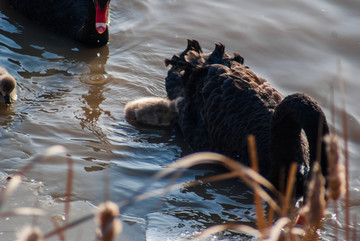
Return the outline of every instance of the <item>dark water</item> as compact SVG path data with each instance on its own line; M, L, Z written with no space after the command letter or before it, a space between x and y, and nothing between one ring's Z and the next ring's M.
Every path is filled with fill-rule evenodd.
M11 108L0 107L0 170L9 173L14 173L49 147L58 144L66 147L74 162L73 200L79 202L86 201L95 205L109 197L116 202L125 201L147 182L150 177L171 163L189 152L183 140L169 129L135 127L124 121L123 108L128 101L145 96L165 96L164 79L167 72L163 60L185 49L187 38L198 39L205 52L213 50L215 41L225 43L227 53L240 52L247 64L256 72L270 81L285 95L295 92L305 92L314 97L322 107L339 136L343 136L341 117L342 105L338 82L339 77L345 84L346 115L348 122L351 186L351 214L359 214L360 196L359 162L360 158L360 112L358 107L360 84L360 20L359 15L360 1L282 1L215 1L165 0L129 1L111 0L110 44L100 49L89 49L73 41L40 28L9 8L5 0L0 0L0 64L18 79L18 100ZM131 205L123 214L124 234L132 240L174 240L191 239L196 232L212 225L232 221L253 225L254 215L251 194L239 185L230 182L188 189L184 188ZM28 178L44 184L44 195L48 195L56 201L64 200L66 175L68 167L64 158L58 157L37 165L25 174ZM344 209L340 200L338 218L330 208L322 235L323 240L332 240L335 222L343 223ZM192 170L185 173L180 181L190 181L209 173L199 170ZM244 239L241 235L227 233L216 236L211 240L227 240ZM161 180L151 185L151 190L165 186L169 180ZM81 216L86 212L79 207L75 215ZM339 235L343 238L344 230L343 224L339 229ZM335 113L331 113L331 103L335 104ZM0 235L12 235L13 229ZM54 209L54 213L62 212Z

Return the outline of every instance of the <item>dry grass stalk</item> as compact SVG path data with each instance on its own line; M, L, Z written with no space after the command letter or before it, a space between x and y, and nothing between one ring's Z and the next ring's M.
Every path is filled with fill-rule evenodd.
M256 211L257 220L257 224L258 230L262 232L265 237L266 235L266 227L267 227L264 214L264 210L262 201L258 193L254 189L254 199ZM249 135L248 138L248 151L250 156L251 166L254 171L259 172L258 161L256 145L255 137L253 135Z
M274 210L270 206L268 223L268 227L267 227L263 211L263 207L261 198L258 194L256 189L254 189L254 195L256 208L257 218L257 222L258 230L254 230L253 228L246 226L242 225L232 224L218 225L210 228L203 231L200 237L208 237L215 233L220 232L231 229L251 234L253 236L261 239L262 240L272 241L285 240L283 235L292 240L300 240L304 235L304 230L300 229L294 228L292 226L291 220L285 217L281 218L272 226L271 225L273 218L274 214ZM293 163L290 169L289 178L287 185L286 193L286 197L284 199L284 205L281 211L281 215L286 215L289 205L293 190L297 168L298 167L297 163ZM254 136L250 135L248 138L248 145L250 158L252 167L254 171L258 172L258 165L256 149L256 144ZM282 232L286 226L287 228L287 233Z
M251 166L254 171L259 172L258 161L257 152L255 136L253 135L249 135L248 138L248 151L250 156Z
M268 215L267 213L268 219L267 217L268 228L271 227L274 220L274 209L269 206L268 209Z
M312 177L308 187L308 194L307 198L306 205L302 208L301 213L305 218L305 232L306 230L305 240L316 240L317 238L316 230L321 227L321 220L325 215L326 204L325 197L325 179L322 175L320 166L318 162L315 162L313 166Z
M224 224L222 225L216 225L206 229L200 233L197 237L197 238L201 239L205 239L217 233L229 230L238 231L236 232L246 233L257 238L259 238L262 236L260 232L257 230L251 227L246 225L234 224Z
M180 183L169 185L163 188L161 188L151 191L138 194L128 200L123 201L119 203L120 209L125 210L124 206L125 207L134 203L134 202L138 202L146 199L160 195L162 195L167 192L174 190L177 190L183 187L190 187L207 183L219 181L229 179L236 178L239 176L238 172L230 172L228 173L220 174L205 178L188 182L184 183ZM278 206L276 210L280 210Z
M175 171L189 168L196 165L205 164L218 164L223 166L230 170L231 173L236 173L236 177L242 180L246 184L258 193L262 199L266 201L275 211L279 212L281 210L277 204L270 196L260 185L265 187L276 195L281 196L281 195L272 184L258 173L246 166L232 159L220 154L209 152L200 152L198 153L192 154L182 158L177 161L169 166L168 168L161 171L155 175L153 179L157 180L166 176Z
M357 213L354 213L353 218L353 228L354 226L353 231L353 237L352 241L357 241L357 224L358 226L357 219Z
M286 217L282 217L273 225L269 231L268 237L264 238L262 232L251 227L246 225L234 224L228 224L218 225L208 228L201 232L198 238L203 239L207 238L217 233L229 230L235 231L248 234L263 241L283 241L288 240L295 241L299 241L303 240L305 233L303 229L297 228L292 227L292 223L290 219Z
M281 216L283 217L286 216L287 213L289 208L291 199L293 192L294 185L296 180L296 174L298 166L298 163L293 162L290 168L290 169L288 177L286 191L281 212Z
M309 207L310 212L306 214L308 215L306 217L307 223L311 225L311 226L320 227L320 221L325 215L326 202L325 199L325 179L322 174L320 165L317 162L313 164L312 178L309 185L308 196L307 205L308 203Z
M43 236L39 228L37 227L27 226L18 233L17 234L18 241L40 241L44 240L43 237Z
M345 179L344 166L340 163L339 158L340 149L339 146L337 137L333 135L329 135L325 137L325 141L327 144L326 148L327 152L328 160L328 184L327 197L328 197L334 200L338 200L345 192Z
M46 216L47 214L46 212L40 209L36 208L19 207L21 208L16 208L5 212L1 212L0 214L0 218L5 217L17 215L32 216Z
M163 188L158 189L151 191L138 194L131 198L127 200L120 202L119 205L123 211L126 207L134 203L134 202L138 202L158 195L161 195L172 190L176 190L182 187L190 187L203 184L203 183L207 183L219 181L229 179L236 178L240 177L238 172L234 171L205 178L184 183L179 183L167 186ZM274 209L278 212L280 212L280 209L275 202L271 199L272 201L272 205L270 205L274 213ZM268 197L270 200L269 196L263 196L266 201ZM262 190L260 186L258 187L261 191Z
M341 62L339 59L337 64L338 70L338 83L342 101L342 117L344 148L345 170L345 190L346 188L345 197L345 228L346 240L350 240L350 193L349 172L349 162L348 141L348 131L346 113L345 95L344 86L344 81L341 75Z
M60 145L55 145L51 147L46 149L45 154L38 158L33 158L29 163L21 168L15 175L19 175L19 176L23 175L31 169L36 163L40 163L47 159L47 158L61 154L66 153L66 148Z
M67 155L67 159L68 169L67 174L66 193L65 210L64 210L66 222L69 222L70 207L71 199L72 188L73 176L73 161L70 155Z
M52 217L53 218L50 218L53 224L59 238L59 240L66 240L65 235L65 234L61 229L61 228L59 224L57 219L56 221L56 219Z
M13 193L20 184L21 182L22 181L20 176L18 175L16 175L10 178L8 183L5 189L3 189L0 193L0 209L3 203L6 199L9 196Z
M118 217L119 213L119 209L117 205L112 202L108 201L99 205L99 210L96 216L96 221L98 225L97 236L97 240L106 241L111 241L115 240L116 235L121 232L122 226L122 225L119 218Z
M276 195L281 199L281 195L272 184L258 173L244 165L223 155L211 152L201 152L197 153L194 153L180 159L168 166L168 168L162 170L153 176L151 180L144 185L141 192L137 192L133 197L118 204L123 211L128 206L139 201L162 194L168 191L178 189L185 185L190 186L198 185L206 182L210 182L222 180L229 178L239 178L246 184L258 193L262 199L268 203L276 212L280 212L279 206L261 186L261 185L265 187ZM190 182L185 184L183 183L171 185L164 188L158 189L153 191L145 192L146 187L149 187L150 184L171 174L176 173L183 172L183 170L200 164L216 164L221 165L230 170L230 172Z
M44 239L47 239L57 234L59 235L59 233L77 226L78 225L83 223L89 220L94 218L95 215L92 213L80 218L65 225L60 227L56 227L56 229L49 232L45 234L44 235Z
M299 241L303 239L301 239L304 235L304 230L296 228L293 227L290 219L286 217L281 217L283 218L278 219L275 223L270 230L269 235L266 239L263 239L263 241L286 241L284 240Z

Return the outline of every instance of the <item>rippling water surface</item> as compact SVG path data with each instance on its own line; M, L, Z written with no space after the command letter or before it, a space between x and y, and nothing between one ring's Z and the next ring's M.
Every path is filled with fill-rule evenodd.
M163 60L185 49L187 38L198 39L205 52L211 51L218 40L224 44L228 53L239 52L253 70L270 81L285 95L295 92L306 92L319 102L337 133L343 137L341 117L342 106L337 81L340 77L345 82L346 115L348 119L351 189L351 213L359 216L360 194L359 164L360 156L360 113L358 105L360 101L360 20L359 16L360 2L356 0L344 1L329 0L310 1L278 0L266 1L210 0L206 1L174 0L135 0L131 1L111 0L110 44L99 49L89 49L73 41L43 29L32 23L10 8L5 0L0 0L0 64L18 79L18 101L9 108L0 105L0 170L7 173L14 173L52 145L59 144L66 147L74 162L73 199L77 203L84 201L95 205L107 198L117 202L127 200L157 172L189 152L181 137L169 129L135 127L124 121L123 108L128 101L145 96L166 96L164 81L167 71ZM254 213L251 194L236 183L229 182L181 189L131 205L123 214L124 227L123 236L131 240L172 240L191 239L196 232L212 225L235 221L254 226ZM28 179L43 183L43 195L49 195L57 203L64 199L67 168L66 158L57 157L37 165L25 174ZM338 206L339 216L335 217L331 208L321 235L324 240L332 240L334 223L343 223L344 210L342 200ZM180 181L191 181L195 178L207 176L209 172L198 170L192 170L185 173ZM214 240L238 240L247 238L237 234L226 233L213 237ZM12 240L16 226L6 231L0 230L3 240ZM150 189L165 187L169 180L164 179L152 184ZM83 216L87 212L75 204L74 215ZM339 236L344 237L344 227L339 227ZM89 240L85 234L73 239ZM332 101L335 105L335 115L331 110Z

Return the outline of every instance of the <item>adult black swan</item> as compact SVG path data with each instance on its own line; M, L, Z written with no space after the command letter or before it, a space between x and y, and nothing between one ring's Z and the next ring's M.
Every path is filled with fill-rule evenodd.
M77 40L90 46L99 47L107 44L109 39L108 21L109 19L109 6L110 0L8 0L11 6L31 19L48 28L53 31L69 35Z
M171 65L166 81L166 87L169 103L178 100L177 107L178 115L173 121L180 129L182 133L194 151L215 151L226 155L249 165L249 158L247 142L247 136L251 134L255 136L257 147L260 173L271 181L281 190L292 162L299 162L298 183L297 191L300 195L303 190L304 179L315 161L318 154L322 153L320 163L325 177L327 172L327 159L322 138L330 132L325 117L320 107L311 97L304 94L292 94L285 98L265 80L243 65L244 59L236 52L233 57L225 53L224 47L221 43L217 43L214 51L210 54L204 54L198 42L194 40L188 40L187 49L182 53L165 60L166 65Z

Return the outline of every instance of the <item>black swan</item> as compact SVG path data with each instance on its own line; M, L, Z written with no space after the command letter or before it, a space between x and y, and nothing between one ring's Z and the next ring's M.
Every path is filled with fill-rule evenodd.
M109 6L110 0L8 0L11 6L31 19L48 28L53 31L69 35L79 41L90 46L99 47L107 44L109 39L108 21L109 19Z
M169 101L177 101L178 116L171 122L179 127L183 135L194 151L215 151L226 155L249 165L249 158L247 142L247 136L251 134L255 136L257 147L260 173L281 190L286 182L286 176L292 162L299 162L299 168L297 176L297 195L303 195L305 181L310 169L319 153L321 154L320 164L325 177L327 173L327 159L323 137L330 132L325 116L320 107L311 97L304 94L293 94L284 98L270 83L253 72L244 65L244 59L237 53L232 57L226 53L224 45L217 43L214 51L210 54L204 54L197 40L188 40L188 45L185 51L165 60L165 64L171 66L166 79L166 89ZM319 146L321 150L318 154Z
M16 88L16 81L14 77L9 74L5 68L0 67L0 93L4 99L0 101L1 102L11 105L10 104L17 99Z

